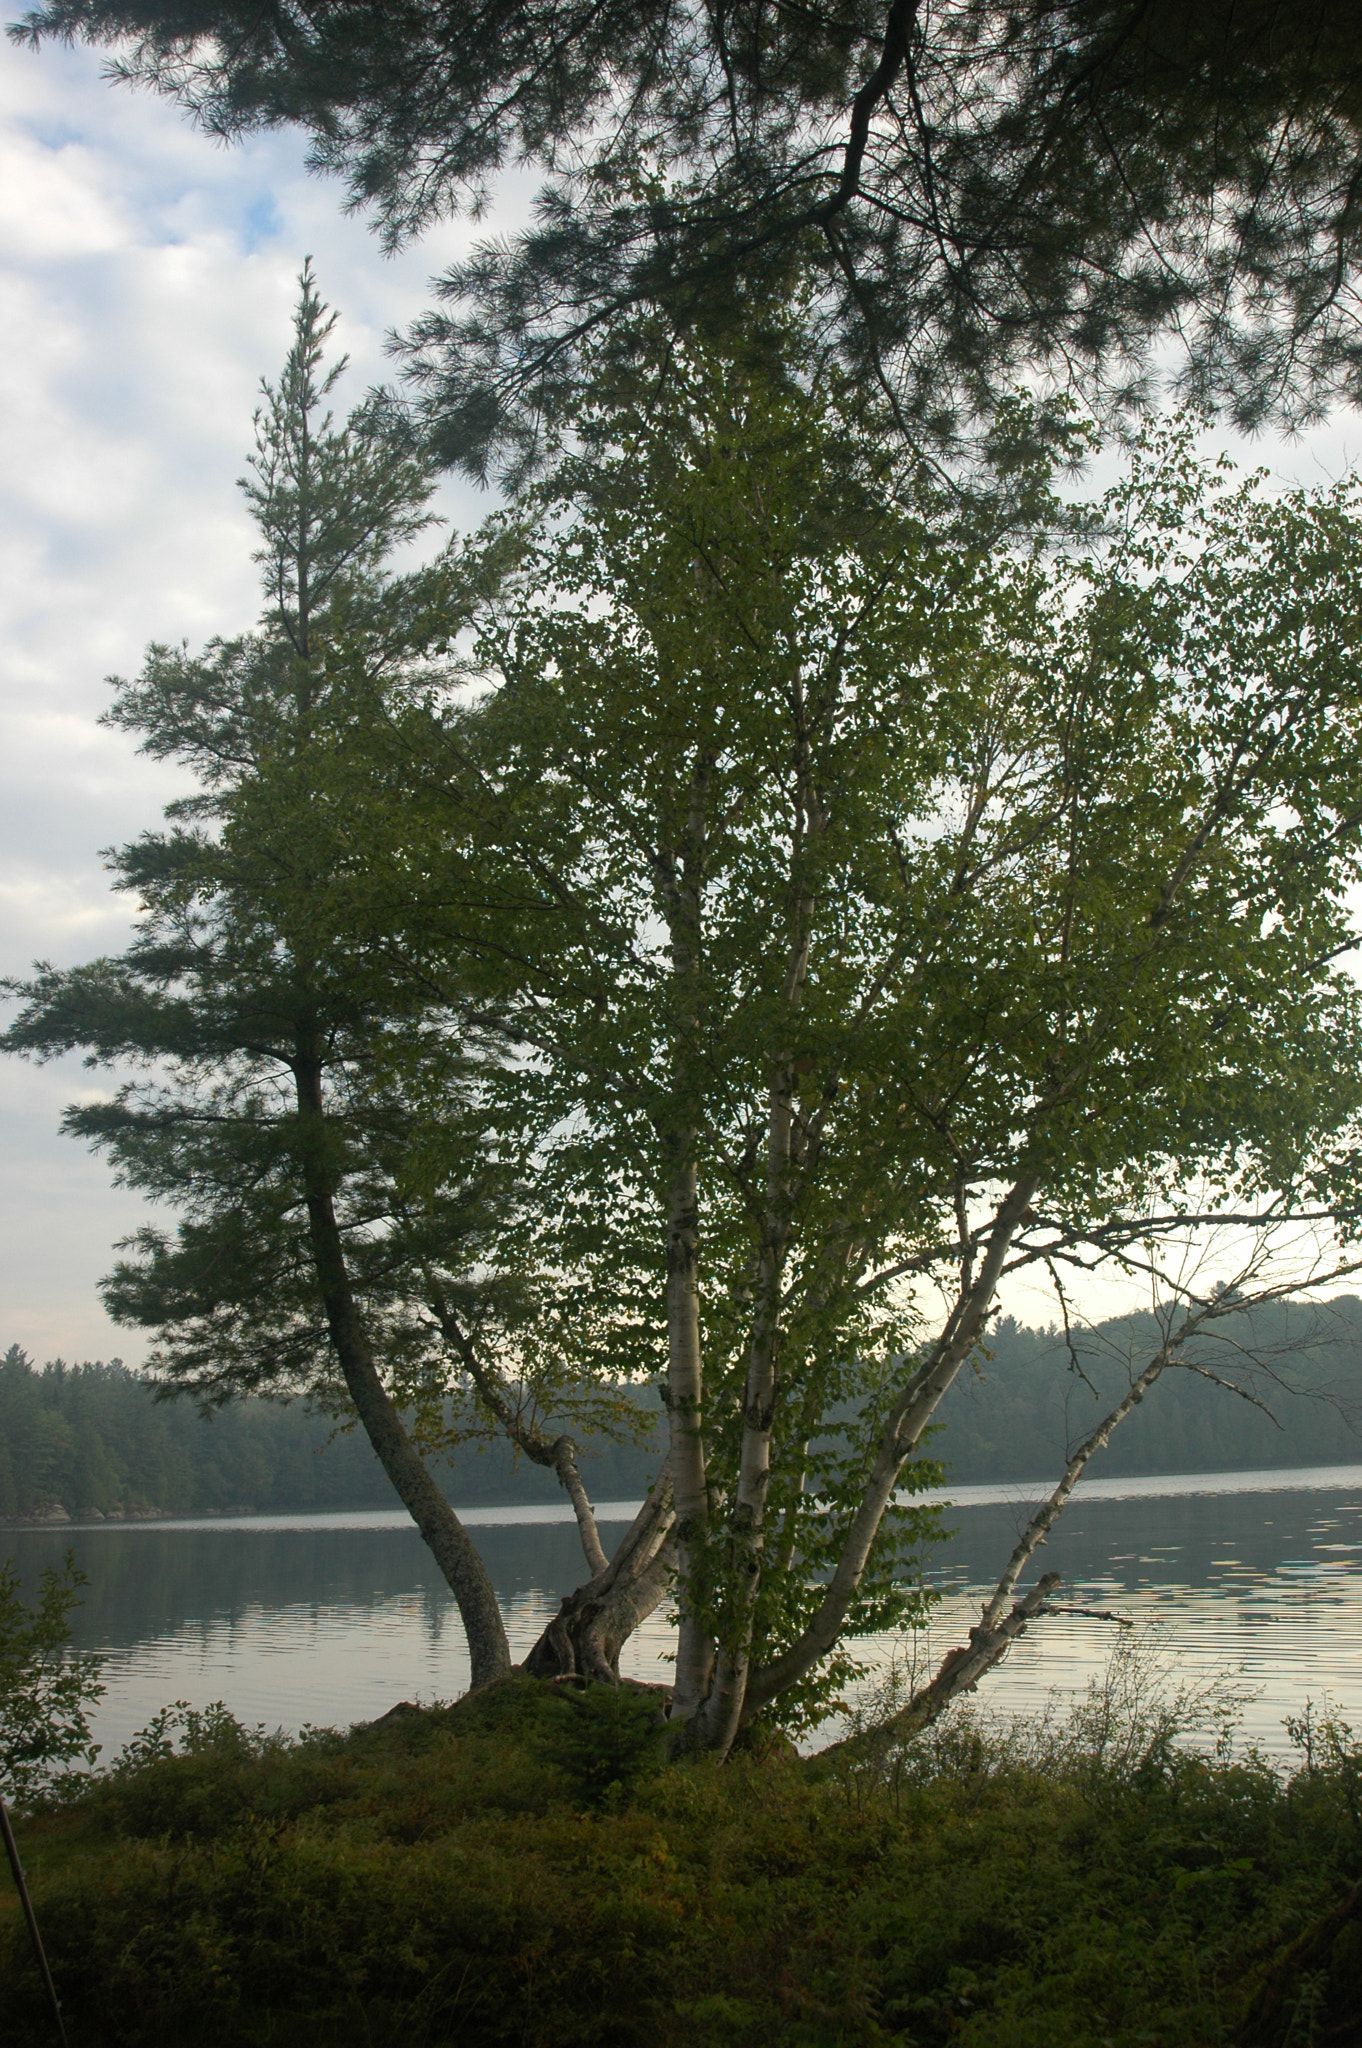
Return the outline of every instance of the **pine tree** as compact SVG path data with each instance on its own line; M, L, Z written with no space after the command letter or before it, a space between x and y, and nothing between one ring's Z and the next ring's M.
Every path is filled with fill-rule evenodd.
M627 334L639 309L664 304L682 324L785 296L806 271L809 334L850 365L869 425L952 449L962 428L988 427L996 397L1036 369L1119 406L1146 396L1161 352L1171 353L1190 393L1247 421L1302 414L1360 385L1353 297L1362 220L1362 44L1355 10L1335 0L1000 0L929 9L915 0L841 0L835 5L664 5L657 0L497 0L465 7L385 0L194 0L44 0L13 33L114 46L116 71L173 97L216 137L295 123L310 137L314 165L344 177L352 204L375 213L390 243L483 198L500 171L528 161L548 176L531 227L481 248L441 283L442 308L417 326L414 364L441 452L479 470L496 447L513 471L539 458L544 419L574 414L590 343Z
M142 1228L104 1286L114 1318L158 1332L152 1363L167 1381L212 1402L259 1388L348 1399L459 1601L477 1685L510 1668L505 1633L489 1577L463 1525L438 1490L393 1398L439 1400L444 1386L413 1291L433 1276L458 1300L505 1185L474 1111L470 1064L443 1015L432 1015L385 961L382 929L355 895L383 817L399 810L403 716L419 717L425 664L446 647L464 606L456 557L398 576L390 557L429 525L430 475L368 406L337 426L326 403L344 364L324 361L333 325L305 269L290 354L278 384L265 384L246 493L257 526L266 608L255 632L210 645L202 656L155 645L138 680L120 686L110 721L139 736L144 751L191 766L199 792L170 806L167 830L147 833L115 855L116 884L140 902L139 932L126 954L65 973L40 964L5 1047L41 1056L79 1045L93 1062L144 1070L107 1100L72 1109L64 1127L106 1151L122 1178L181 1211L178 1231ZM409 1171L416 1139L395 1072L396 1050L410 1031L426 1032L441 1072L441 1143Z

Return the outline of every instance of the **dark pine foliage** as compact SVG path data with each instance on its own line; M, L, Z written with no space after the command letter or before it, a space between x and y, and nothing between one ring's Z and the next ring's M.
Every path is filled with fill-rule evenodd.
M1303 1303L1260 1308L1251 1319L1234 1315L1208 1331L1116 1433L1093 1465L1091 1476L1261 1469L1362 1462L1362 1301L1350 1296L1313 1306ZM1159 1341L1153 1316L1114 1319L1074 1334L1072 1345L1059 1328L1031 1329L1007 1317L996 1325L974 1373L961 1376L941 1407L942 1434L932 1445L958 1481L1039 1479L1057 1470L1069 1449L1121 1394ZM1214 1372L1222 1385L1192 1368Z
M526 161L547 176L529 229L478 249L440 284L445 307L416 328L413 361L440 453L479 472L496 448L512 471L536 461L545 420L571 412L599 341L624 336L641 308L663 305L682 322L782 298L804 277L812 346L840 358L878 423L948 447L1033 365L1118 405L1141 400L1160 348L1173 347L1187 393L1249 421L1304 414L1340 392L1357 397L1362 362L1351 302L1362 223L1362 16L1335 0L990 0L930 9L914 0L845 0L799 7L644 0L232 0L45 0L13 32L114 46L117 70L172 96L218 137L288 122L306 131L316 165L337 174L394 243L479 198L498 175Z
M148 1381L117 1362L33 1365L16 1345L0 1357L0 1519L38 1517L58 1503L73 1517L157 1514L190 1515L396 1506L392 1488L361 1430L339 1429L333 1418L304 1404L248 1399L205 1414L186 1402L158 1402ZM448 1497L463 1505L561 1499L555 1475L514 1459L509 1444L463 1446L449 1465L433 1468ZM583 1464L596 1499L636 1498L647 1488L653 1464L646 1454L603 1441L587 1446Z

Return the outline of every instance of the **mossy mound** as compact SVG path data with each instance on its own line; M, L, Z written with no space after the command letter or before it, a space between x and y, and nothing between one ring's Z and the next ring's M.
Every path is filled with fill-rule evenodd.
M778 2042L800 2047L1115 2048L1350 2043L1362 2037L1361 1828L1346 1767L1283 1781L1258 1761L1233 1766L1172 1754L1137 1772L1041 1768L980 1739L926 1746L883 1767L811 1772L787 1752L665 1766L651 1697L595 1687L580 1695L519 1678L448 1708L401 1708L351 1733L264 1740L223 1717L199 1717L182 1754L149 1753L96 1782L74 1804L24 1819L24 1847L48 1950L78 2048L434 2048L574 2048L714 2048ZM51 2032L17 1912L0 1911L0 1973L14 2048L47 2042Z

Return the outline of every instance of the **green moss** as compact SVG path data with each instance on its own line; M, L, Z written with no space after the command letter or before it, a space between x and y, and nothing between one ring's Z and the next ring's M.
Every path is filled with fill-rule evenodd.
M775 2042L807 2048L899 2043L908 2048L1086 2048L1351 2041L1362 2031L1362 1909L1352 1900L1362 1854L1347 1769L1313 1768L1287 1783L1266 1769L1174 1755L1137 1777L1043 1768L1004 1747L941 1748L889 1769L815 1773L782 1751L657 1769L646 1700L623 1710L520 1679L451 1708L402 1711L348 1735L262 1742L224 1722L202 1728L187 1754L157 1757L103 1778L72 1807L26 1818L24 1844L49 1953L80 2048L322 2048L516 2044L518 2048L715 2048ZM15 2048L49 2038L18 1915L0 1912L0 1967Z

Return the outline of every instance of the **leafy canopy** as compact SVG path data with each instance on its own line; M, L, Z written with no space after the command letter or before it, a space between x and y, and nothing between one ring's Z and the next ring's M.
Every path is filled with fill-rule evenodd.
M704 1394L672 1397L673 1452L703 1440L705 1521L682 1575L682 1601L722 1646L746 1627L758 1676L804 1640L830 1572L858 1541L872 1476L888 1458L890 1493L938 1399L980 1335L970 1290L996 1234L1012 1266L1117 1255L1203 1206L1357 1217L1358 991L1334 963L1354 942L1347 898L1359 875L1362 568L1355 487L1278 499L1195 460L1187 430L1152 436L1100 510L1100 540L1062 555L952 528L926 484L912 503L847 479L837 414L743 359L695 348L674 354L665 401L614 414L587 510L544 539L482 635L488 696L458 737L463 760L431 783L429 862L438 874L442 804L475 781L491 802L490 869L534 877L557 913L507 943L521 958L490 1011L513 1057L498 1073L508 1109L534 1129L545 1260L582 1276L582 1313L629 1337L659 1376L676 1357L676 1245L693 1237ZM838 1627L842 1636L884 1626L913 1607L902 1558L931 1532L914 1511L887 1506ZM943 1376L903 1440L891 1420L919 1368ZM426 937L432 974L459 955L434 919ZM742 1497L754 1432L768 1441L753 1500Z
M116 861L146 912L123 958L31 981L7 1046L140 1062L147 1077L67 1118L133 1182L181 1210L179 1234L145 1232L109 1283L115 1312L158 1329L170 1375L207 1392L326 1384L327 1328L303 1212L320 1177L392 1387L437 1402L467 1366L478 1400L498 1413L461 1342L472 1333L545 1408L592 1416L620 1380L666 1379L681 1633L735 1710L817 1715L847 1668L845 1642L918 1611L910 1559L934 1526L895 1490L933 1476L917 1456L939 1400L976 1345L1001 1270L1115 1256L1180 1224L1191 1201L1355 1227L1360 1005L1343 972L1362 831L1362 566L1355 487L1277 498L1196 463L1186 431L1151 436L1093 521L1087 545L1058 552L966 517L924 470L891 488L860 457L854 399L780 378L757 348L663 342L660 378L599 398L590 461L545 499L537 526L501 519L476 545L399 576L389 556L425 519L429 474L371 407L340 428L325 420L324 315L308 282L286 380L266 392L253 485L268 603L258 631L196 657L157 648L112 715L198 771L202 791ZM300 1073L320 1075L320 1112L299 1115ZM1025 487L1043 516L1050 478L1039 464Z

